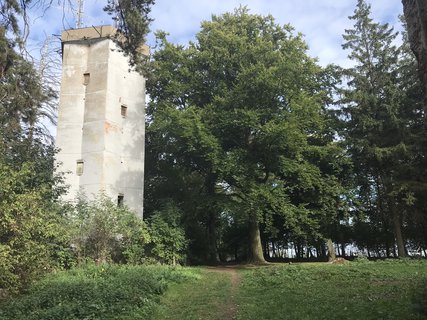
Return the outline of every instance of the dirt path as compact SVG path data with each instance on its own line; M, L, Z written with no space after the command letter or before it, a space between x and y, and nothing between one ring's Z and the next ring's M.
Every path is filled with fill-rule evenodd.
M237 315L237 311L238 307L235 300L235 296L237 292L239 286L241 282L241 274L237 271L235 267L231 266L229 267L209 267L208 270L210 272L215 272L228 274L230 276L231 286L229 298L226 304L221 306L219 312L221 315L221 319L227 320L231 320L236 319Z

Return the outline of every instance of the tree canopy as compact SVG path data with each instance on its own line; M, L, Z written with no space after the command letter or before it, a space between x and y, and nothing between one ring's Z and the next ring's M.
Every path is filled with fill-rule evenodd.
M176 174L195 173L204 186L201 203L205 216L201 217L210 241L216 242L220 235L215 227L221 217L236 224L243 224L247 232L245 256L251 261L264 262L261 241L260 226L265 235L273 235L286 229L303 236L310 234L312 238L318 240L324 236L321 231L337 220L336 208L340 206L339 197L344 191L337 176L346 162L342 149L334 141L334 130L328 126L331 116L324 106L328 96L322 86L324 72L306 52L307 47L300 34L295 34L291 25L279 26L271 16L252 15L243 6L234 12L212 17L212 21L205 21L194 42L185 47L172 45L163 33L158 34L159 48L155 51L147 87L151 100L148 111L149 123L147 133L148 168L155 164L159 171L164 166L175 172L149 172L146 189L159 188L177 178ZM207 243L210 248L218 247L218 243Z
M370 7L364 0L359 0L353 17L349 17L355 22L353 29L345 30L343 48L350 49L349 58L355 62L355 66L344 70L344 75L347 80L347 87L343 90L342 113L345 118L345 127L343 135L355 167L355 184L359 189L356 195L360 201L360 213L366 214L379 233L384 235L387 256L396 238L399 257L406 255L403 229L414 214L415 205L423 199L416 195L422 184L419 174L424 170L424 166L419 162L420 146L424 144L423 131L422 103L421 86L417 79L413 55L409 54L407 41L400 47L395 45L398 34L389 25L373 22L370 16ZM419 172L414 175L414 169Z

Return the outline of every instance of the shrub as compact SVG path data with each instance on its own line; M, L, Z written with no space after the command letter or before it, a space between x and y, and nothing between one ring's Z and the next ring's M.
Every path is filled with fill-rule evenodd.
M155 304L158 300L158 296L164 292L170 283L183 281L193 275L179 268L155 266L129 266L105 264L98 266L90 263L82 267L49 275L32 286L27 294L21 296L3 303L0 307L0 319L17 320L24 319L28 320L65 319L69 320L86 319L146 319Z
M148 225L152 243L151 244L151 254L158 262L169 264L183 263L185 260L185 252L187 248L188 241L186 239L184 229L179 224L180 211L171 203L167 203L161 211L156 211L149 221Z
M61 265L60 255L63 261L65 256L69 255L66 227L66 221L61 212L61 207L52 196L52 187L47 183L35 181L39 179L32 163L23 163L19 170L0 162L0 290L13 292L25 287L33 281L47 272Z
M84 197L80 196L79 200L71 212L69 216L73 226L73 244L79 263L87 259L90 259L99 263L110 261L128 263L140 263L144 262L145 256L145 245L150 239L145 223L131 211L125 207L119 207L106 196L101 194L95 200L89 201Z

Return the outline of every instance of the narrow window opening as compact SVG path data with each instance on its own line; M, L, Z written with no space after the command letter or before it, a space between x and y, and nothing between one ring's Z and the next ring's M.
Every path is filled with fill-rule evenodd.
M83 74L83 83L84 85L88 85L89 83L90 77L90 73L87 72Z
M124 196L123 194L119 194L117 200L117 206L119 207L123 207L124 203Z
M76 167L76 173L79 177L80 176L83 174L84 168L84 161L82 160L77 160Z
M121 115L122 117L126 117L127 115L127 106L125 105L121 105Z

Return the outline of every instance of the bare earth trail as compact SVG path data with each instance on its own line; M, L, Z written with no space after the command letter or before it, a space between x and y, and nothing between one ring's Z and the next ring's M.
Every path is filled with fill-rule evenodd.
M210 272L213 272L227 274L230 276L231 285L230 294L226 304L221 306L218 312L221 316L222 319L227 320L231 320L236 319L238 307L235 300L235 296L241 282L241 275L237 270L235 266L225 266L221 267L209 267L206 269Z

